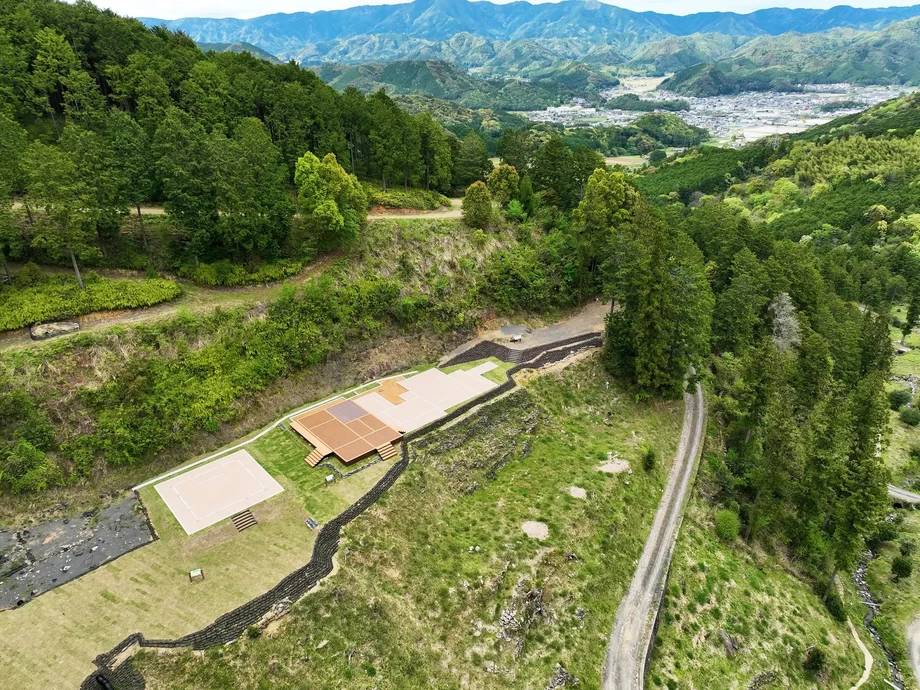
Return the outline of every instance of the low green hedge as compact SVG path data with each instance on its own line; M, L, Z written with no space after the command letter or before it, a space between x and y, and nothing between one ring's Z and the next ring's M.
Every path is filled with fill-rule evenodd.
M381 187L365 182L364 187L370 206L381 206L385 208L424 210L435 210L441 207L450 207L450 201L447 197L437 192L414 188L406 189L395 187L384 191Z
M181 277L188 279L197 284L209 287L229 287L262 284L279 281L283 279L298 274L302 269L305 262L296 260L282 260L275 262L263 264L253 271L249 271L244 267L226 260L222 260L211 264L201 263L197 266L191 265L184 265L180 267L178 272Z
M181 286L174 281L162 279L107 279L89 271L84 277L85 289L80 289L75 278L62 275L48 276L28 286L0 286L0 331L11 330L49 321L71 318L98 311L147 307L176 298L182 294Z

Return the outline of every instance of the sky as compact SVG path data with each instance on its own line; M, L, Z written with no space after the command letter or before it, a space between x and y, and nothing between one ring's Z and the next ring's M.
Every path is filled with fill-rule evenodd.
M341 9L359 5L397 4L389 0L93 0L98 6L112 9L121 15L152 17L167 19L186 17L228 17L247 18L280 12L297 12ZM918 4L919 0L777 0L732 0L699 0L689 3L684 0L619 0L608 3L637 11L653 11L680 15L706 11L732 11L742 13L768 7L801 7L824 8L844 4L860 7L881 7ZM534 4L542 0L528 0Z

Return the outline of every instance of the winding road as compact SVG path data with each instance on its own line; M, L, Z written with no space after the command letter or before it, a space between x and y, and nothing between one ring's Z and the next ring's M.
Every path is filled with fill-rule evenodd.
M662 598L676 538L682 519L684 506L696 469L705 427L705 403L702 389L698 384L695 394L685 393L685 411L682 434L665 490L632 582L618 609L608 645L605 663L602 669L603 690L643 690L646 660L650 651L656 617Z

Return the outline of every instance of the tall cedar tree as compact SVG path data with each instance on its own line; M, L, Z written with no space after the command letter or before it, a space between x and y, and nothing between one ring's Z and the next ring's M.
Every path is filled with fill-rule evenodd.
M632 382L639 398L655 396L678 397L683 389L683 381L691 366L698 365L708 352L713 301L713 296L705 275L701 253L688 237L678 228L668 226L659 214L640 202L632 219L621 227L609 244L608 258L604 265L605 292L613 298L612 312L607 319L604 361L609 371Z

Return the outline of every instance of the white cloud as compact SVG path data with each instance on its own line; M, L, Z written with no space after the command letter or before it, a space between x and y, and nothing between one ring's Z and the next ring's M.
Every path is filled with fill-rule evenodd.
M122 15L153 17L168 19L184 17L228 17L249 18L279 12L286 13L340 9L353 6L366 5L396 4L402 0L94 0L98 6L112 9ZM702 0L689 4L683 0L619 0L613 4L636 11L652 11L682 15L695 12L714 11L731 11L743 13L774 6L828 8L842 3L838 0L807 0L789 2L764 0L740 0L728 3L723 0ZM856 0L847 4L859 7L875 7L902 6L914 4L916 0ZM558 0L529 0L534 4L545 1ZM501 3L514 0L496 0Z

